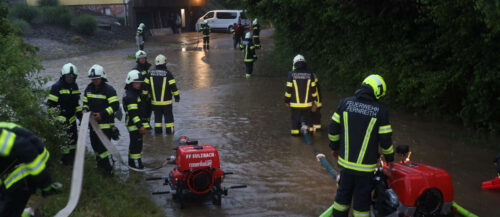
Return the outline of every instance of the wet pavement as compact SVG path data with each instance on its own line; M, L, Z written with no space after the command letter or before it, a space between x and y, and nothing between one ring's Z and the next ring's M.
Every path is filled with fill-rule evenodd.
M218 33L212 34L210 51L201 51L202 42L195 32L156 38L145 45L151 64L158 53L167 55L168 68L174 75L181 94L181 102L174 104L176 135L155 135L148 133L144 139L144 162L147 167L157 167L168 157L173 154L178 136L187 136L204 144L211 144L219 150L222 170L235 173L225 179L224 186L246 184L249 188L229 190L229 196L223 198L221 207L212 205L210 200L197 200L186 203L186 209L180 209L178 204L171 199L171 195L152 196L169 216L317 216L332 204L336 189L335 183L314 158L313 149L329 154L327 131L314 134L314 147L305 145L302 139L289 136L289 112L283 104L284 87L289 64L276 64L272 51L271 30L263 30L263 49L257 51L258 59L254 68L254 77L245 80L242 51L233 49L230 34ZM495 207L500 201L500 193L480 190L480 182L495 177L495 171L491 161L494 151L473 145L465 138L469 133L461 127L415 117L402 112L391 111L391 119L394 132L394 145L409 144L412 150L412 160L425 163L446 169L452 175L455 191L455 200L461 205L480 216L500 216L500 210ZM71 62L79 68L78 83L82 91L90 81L86 76L89 68L96 63L103 66L108 76L109 82L117 91L121 100L126 75L135 64L135 60L126 57L135 54L134 47L100 52L78 57L53 60L41 62L46 69L41 73L55 77L64 63ZM331 116L343 94L323 90L323 98L325 106L322 110L323 128L327 127ZM125 161L128 151L128 134L123 121L117 123L122 135L120 141L115 143ZM173 165L147 173L144 177L167 176ZM158 181L147 183L151 191L169 190ZM124 175L128 174L128 169L122 167Z

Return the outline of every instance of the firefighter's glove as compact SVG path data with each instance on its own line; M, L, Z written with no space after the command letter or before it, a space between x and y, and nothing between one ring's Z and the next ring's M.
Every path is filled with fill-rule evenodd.
M385 161L389 163L393 162L394 160L394 154L387 154L389 155L384 155Z
M179 102L180 100L180 96L179 95L175 95L174 98L175 98L175 102Z
M42 196L45 197L55 194L60 193L62 188L62 184L58 182L54 182L47 187L43 189L42 190Z

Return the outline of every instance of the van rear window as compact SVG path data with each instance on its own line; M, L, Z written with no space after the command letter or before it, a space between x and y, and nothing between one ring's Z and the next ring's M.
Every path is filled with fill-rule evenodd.
M217 12L216 17L219 19L236 19L237 17L237 13L235 12Z

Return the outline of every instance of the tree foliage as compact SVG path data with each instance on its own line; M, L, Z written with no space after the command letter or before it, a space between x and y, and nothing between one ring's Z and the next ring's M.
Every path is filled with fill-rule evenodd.
M54 124L55 117L47 113L44 103L48 95L45 85L48 80L40 76L39 72L42 67L39 62L39 60L36 56L37 48L23 42L21 38L17 36L20 30L14 26L10 24L7 18L8 11L6 1L0 0L0 48L0 78L0 117L0 121L14 122L32 131L39 136L46 145L53 156L59 153L58 147L64 140L60 133L53 132L64 132L58 124Z
M326 86L351 90L357 87L365 76L374 73L382 74L388 84L388 98L395 103L418 113L460 120L468 126L486 128L494 133L500 130L500 57L500 7L499 1L479 0L442 0L438 1L420 0L335 0L312 1L303 0L243 0L250 13L272 21L276 28L276 48L288 51L291 59L293 54L302 53L322 79Z

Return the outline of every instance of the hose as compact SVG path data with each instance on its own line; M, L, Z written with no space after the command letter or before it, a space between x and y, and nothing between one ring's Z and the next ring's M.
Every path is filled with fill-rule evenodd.
M457 212L465 217L478 217L478 216L470 212L456 203L457 202L453 201L452 205L456 208Z
M333 209L333 205L331 206L318 217L331 217L332 215Z

